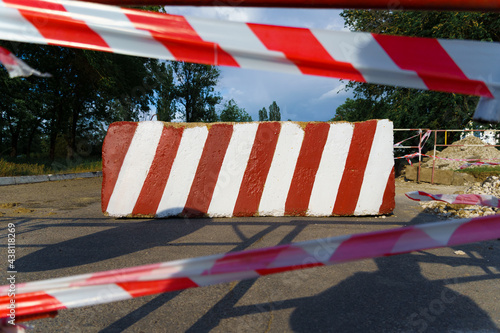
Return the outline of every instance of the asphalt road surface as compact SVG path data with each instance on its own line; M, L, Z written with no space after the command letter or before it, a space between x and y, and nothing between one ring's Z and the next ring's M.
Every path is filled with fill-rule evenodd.
M445 248L266 276L261 278L150 296L96 306L60 311L56 318L32 321L33 332L287 332L500 332L500 241L495 240L451 248ZM132 220L106 218L100 210L100 178L86 179L0 187L1 252L4 263L2 274L7 275L6 226L9 222L16 224L16 263L18 283L227 252L251 249L319 238L385 229L439 220L436 216L421 213L419 205L404 198L403 192L418 189L439 193L452 193L461 188L412 184L397 182L397 207L393 215L385 218L263 218Z

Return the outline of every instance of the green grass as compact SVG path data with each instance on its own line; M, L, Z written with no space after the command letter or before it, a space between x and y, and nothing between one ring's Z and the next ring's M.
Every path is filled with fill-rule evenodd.
M19 164L10 162L0 159L0 177L16 176L27 175L38 175L45 174L45 165L33 164L21 163Z
M56 174L67 173L75 173L101 171L102 169L102 161L82 161L79 163L66 163L66 161L61 161L42 163L18 163L5 161L4 159L0 159L0 177L31 175Z
M478 166L480 167L464 168L466 169L457 170L455 171L466 173L473 175L476 179L478 181L484 181L487 177L492 176L499 176L500 174L500 166Z

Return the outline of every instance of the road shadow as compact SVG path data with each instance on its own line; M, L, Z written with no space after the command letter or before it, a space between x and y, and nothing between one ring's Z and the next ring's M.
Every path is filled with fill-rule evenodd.
M376 258L377 271L357 273L333 287L315 296L298 300L296 307L290 318L290 324L294 332L471 332L496 332L500 331L488 314L471 299L453 290L449 286L467 282L488 280L497 285L500 275L487 268L496 265L496 269L500 271L500 254L493 249L493 241L455 247L468 255L463 257L434 255L426 251L409 254ZM483 269L485 274L471 277L467 276L460 276L442 280L429 280L422 273L420 263L431 263L456 267L465 265ZM427 214L420 214L407 224L410 225L425 223L432 217ZM474 252L480 255L474 257Z
M472 300L453 291L449 285L473 281L489 280L497 284L500 274L486 272L486 267L496 266L500 271L500 258L495 254L494 260L487 263L485 258L491 257L488 247L473 244L459 247L466 253L478 252L479 256L457 257L438 256L426 252L374 259L379 270L369 273L358 273L317 295L295 298L291 295L283 301L237 306L238 302L249 292L256 280L241 281L227 294L189 328L189 332L202 332L217 328L223 319L262 313L268 314L279 309L293 309L289 319L290 327L296 332L433 332L474 331L497 332L497 328L487 313ZM184 220L180 219L168 219L131 222L85 236L48 246L19 259L17 264L27 272L43 271L92 263L132 253L157 246L162 246L207 226L220 225L209 219ZM244 250L281 226L295 226L292 230L286 233L279 243L286 244L291 242L310 224L369 224L373 222L328 221L319 219L296 220L283 223L254 218L246 220L242 223L219 223L226 226L231 225L237 234L239 225L266 225L267 227L248 238L239 233L241 241L233 247L232 251ZM452 266L470 265L483 268L487 274L473 277L460 276L451 280L429 280L422 273L419 265L424 262ZM124 331L177 296L180 292L158 296L107 327L102 332ZM425 213L405 224L409 225L418 224L431 218ZM115 226L121 221L115 221Z
M263 233L259 233L259 237L263 237L280 226L290 226L302 228L310 224L340 225L351 224L367 224L390 225L394 222L365 222L355 221L351 222L343 220L309 219L297 220L286 222L279 222L271 218L246 218L241 222L215 222L209 218L175 218L142 220L95 218L72 219L68 218L57 219L53 218L17 218L9 218L9 222L15 223L17 227L27 224L31 225L22 231L18 231L19 235L30 232L47 233L47 229L58 228L65 231L77 228L85 229L92 228L112 227L112 228L53 244L45 245L40 249L16 260L20 272L35 272L66 268L89 264L130 254L159 246L171 245L173 241L186 236L207 226L231 226L242 241L238 243L229 243L205 242L181 244L185 246L212 245L210 246L227 245L235 246L233 250L242 250L253 243L254 236L247 239L238 231L238 226L263 226L267 227ZM27 247L40 244L18 244ZM39 221L33 224L33 220Z
M365 272L357 273L334 286L319 294L307 297L293 298L272 302L240 306L235 305L248 293L256 280L241 281L192 326L186 331L191 332L204 332L217 328L223 319L236 318L241 321L239 329L243 331L251 331L258 326L257 320L253 321L248 319L248 315L262 314L269 317L272 312L287 309L293 309L289 319L291 330L298 332L489 332L499 332L498 328L488 314L471 299L453 290L450 286L466 282L485 281L496 284L500 278L500 274L487 270L494 265L500 271L500 256L497 252L499 245L489 246L493 241L456 247L469 255L464 257L450 256L439 256L423 251L416 253L373 259L378 268L375 272ZM454 267L465 265L483 269L486 274L474 276L462 276L441 280L430 280L422 274L420 263L432 263ZM411 221L407 225L419 224L429 219L426 214ZM282 244L291 242L298 233L296 231L283 238ZM473 252L479 254L475 258ZM286 289L279 292L286 293Z
M124 220L109 220L102 223L85 223L71 222L63 224L45 225L39 225L36 229L43 229L49 227L63 228L68 227L88 228L114 225L115 227L58 243L46 245L41 249L17 259L16 263L19 268L19 272L32 272L45 271L72 267L94 263L141 251L158 246L163 246L188 235L210 224L212 219L181 219L173 219L136 221Z
M455 283L454 279L447 280L431 281L424 277L421 272L417 255L408 254L391 257L385 257L374 259L379 269L372 273L358 273L322 293L298 303L290 318L290 323L293 331L300 332L460 332L466 331L497 332L497 328L487 313L469 298L458 293L446 286Z

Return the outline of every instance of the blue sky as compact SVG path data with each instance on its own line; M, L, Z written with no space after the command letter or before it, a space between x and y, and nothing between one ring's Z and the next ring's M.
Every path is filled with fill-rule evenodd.
M263 107L267 108L275 100L281 110L282 120L307 121L327 121L335 115L336 108L352 95L342 90L344 83L336 79L318 77L303 75L284 74L235 68L221 67L221 76L218 86L218 90L225 100L234 99L238 105L246 110L254 120L258 120L258 111ZM182 7L166 6L167 13L174 14L233 21L261 23L288 26L334 30L344 30L343 20L339 15L341 10L309 9L277 9L233 7Z

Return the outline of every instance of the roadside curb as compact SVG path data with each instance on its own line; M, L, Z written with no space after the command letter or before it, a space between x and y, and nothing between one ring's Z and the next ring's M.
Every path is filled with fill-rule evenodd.
M55 174L43 175L27 176L5 177L0 177L0 186L10 185L25 184L52 181L66 180L82 178L89 178L98 177L102 176L102 171L95 172L74 173L66 174Z

